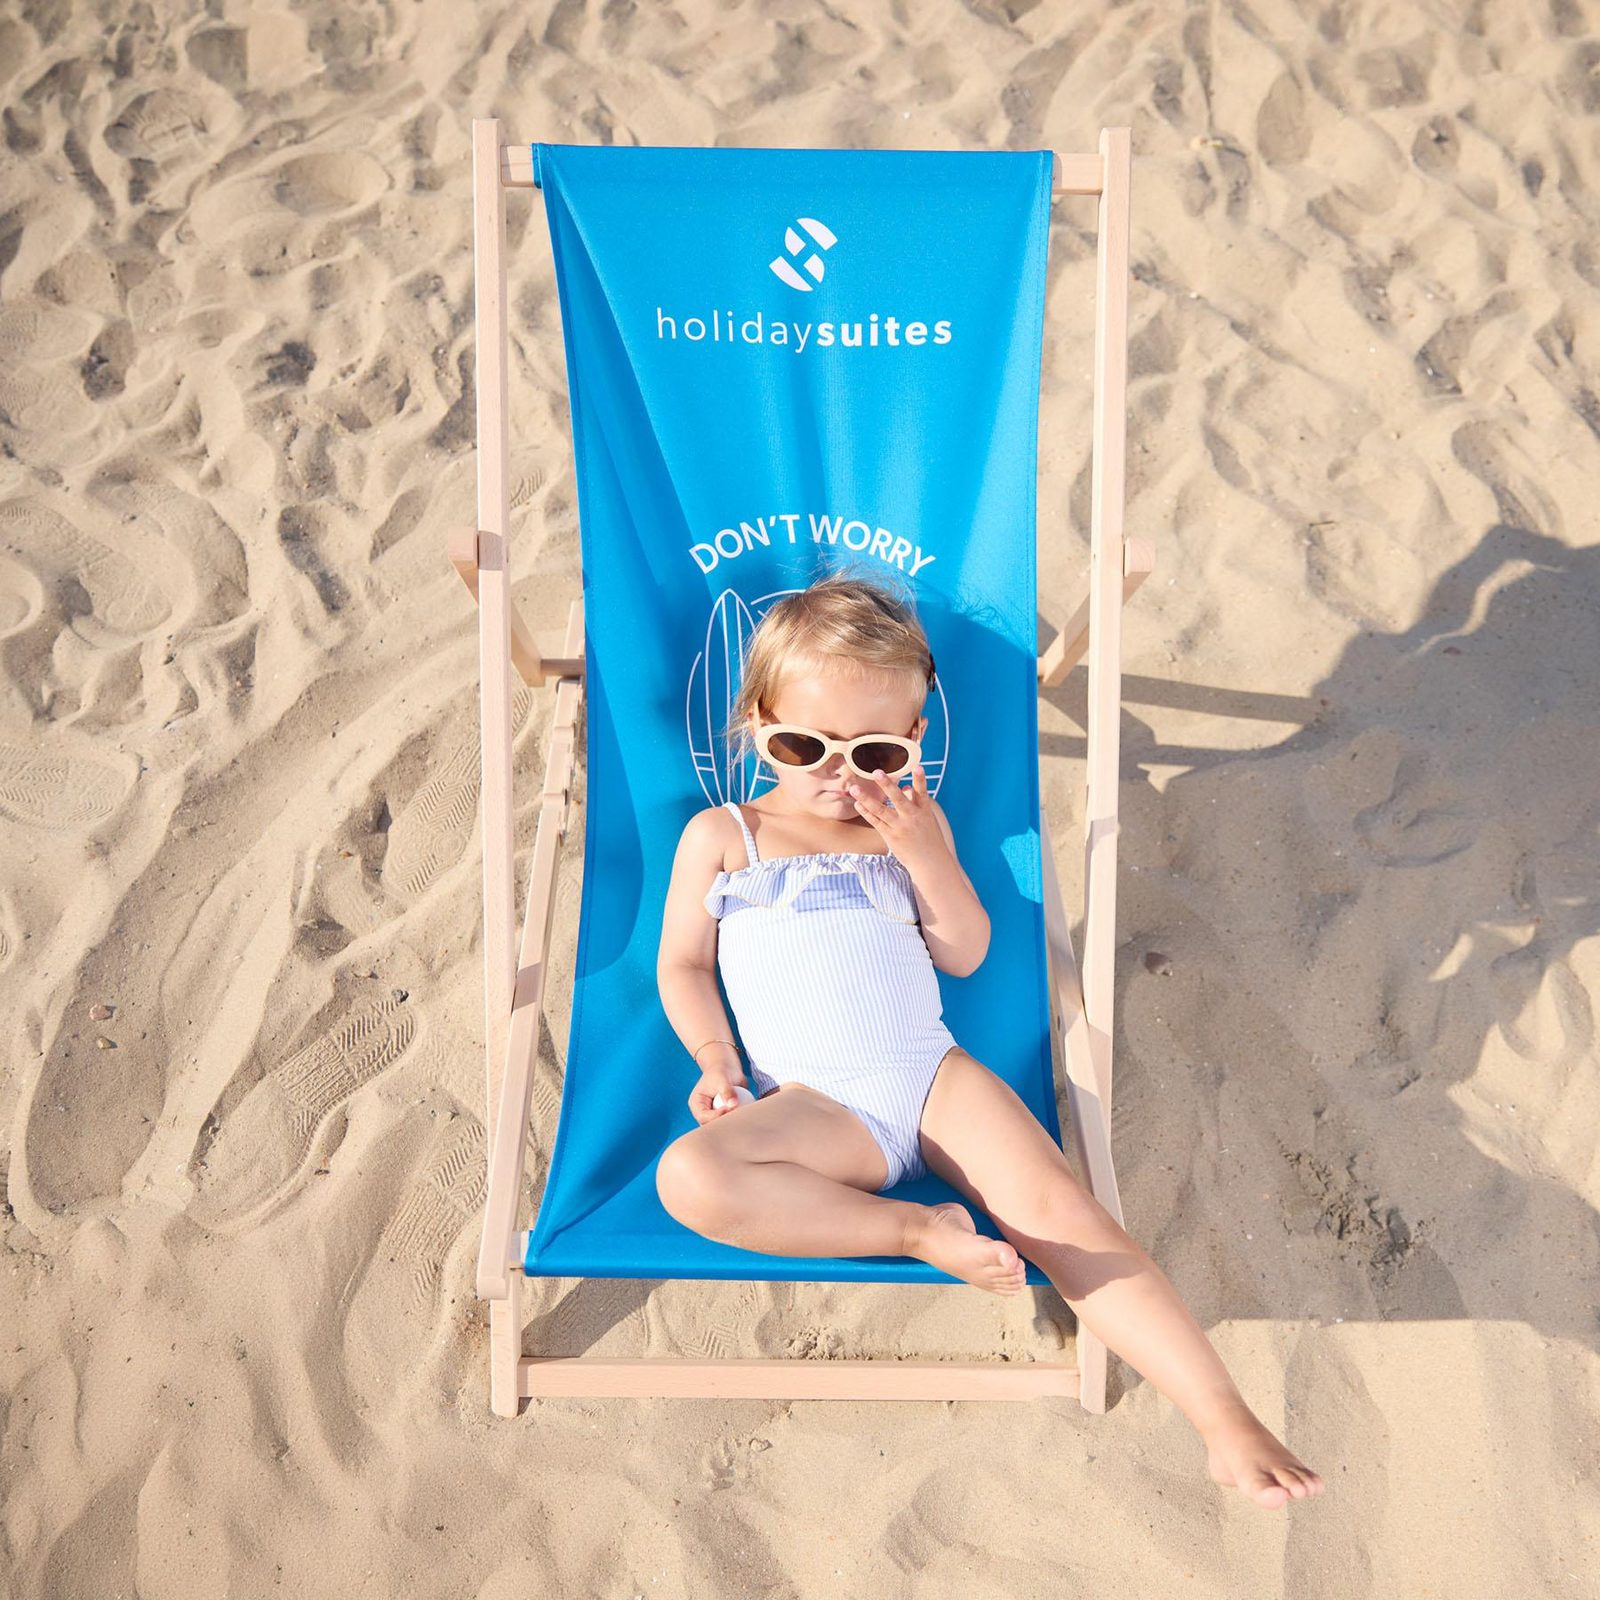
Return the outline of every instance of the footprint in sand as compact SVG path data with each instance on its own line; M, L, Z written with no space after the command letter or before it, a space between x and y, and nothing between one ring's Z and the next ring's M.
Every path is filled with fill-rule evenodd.
M193 1166L197 1192L189 1213L200 1225L227 1233L259 1222L298 1188L318 1136L325 1124L360 1088L397 1064L417 1037L420 1022L414 1009L393 998L364 1010L270 1070L229 1115L210 1144L197 1151Z
M444 1116L435 1111L437 1118L414 1169L410 1157L418 1113L384 1134L384 1154L411 1174L409 1185L392 1205L351 1297L342 1337L350 1373L381 1407L406 1398L395 1386L395 1362L398 1351L408 1352L408 1382L438 1354L438 1340L448 1340L451 1322L471 1297L458 1289L454 1308L443 1298L443 1270L449 1255L468 1237L474 1257L486 1184L485 1135L482 1123L470 1115Z
M49 753L0 744L0 814L19 822L57 831L88 827L113 814L131 788L130 781L109 764L79 756Z
M59 373L78 365L73 352L92 347L98 325L67 304L47 309L8 307L0 326L0 409L6 416L9 431L21 441L42 441L59 450L64 442L85 436L102 420L86 382L61 382ZM63 349L63 337L71 342Z
M646 1354L662 1353L696 1360L722 1360L751 1355L757 1350L759 1322L775 1305L771 1285L737 1280L701 1284L693 1296L652 1297L645 1310L647 1329Z
M383 867L383 882L412 898L420 896L439 875L460 860L470 840L477 815L480 780L479 744L476 736L462 740L434 769L416 793L391 824Z
M14 552L0 546L0 640L27 632L46 609L47 601L45 586L40 575L32 566L17 558ZM6 395L0 390L0 409L5 407Z
M402 1305L412 1314L430 1305L446 1254L467 1226L476 1224L486 1191L486 1143L484 1127L475 1117L461 1116L441 1127L426 1157L421 1176L384 1229L374 1254L375 1262L396 1267L403 1282Z
M120 156L166 165L203 158L207 145L208 112L203 103L193 96L174 89L158 88L135 97L104 130L105 144Z
M21 563L59 593L74 582L83 594L76 606L66 601L75 614L86 610L109 631L136 637L150 632L166 621L172 609L166 595L129 556L79 530L65 518L41 503L23 501L0 506L0 550Z
M458 743L442 758L431 761L429 775L390 823L382 871L384 885L414 899L461 859L471 840L479 809L481 766L479 741L475 732ZM531 692L521 688L512 695L512 740L520 736L537 699Z

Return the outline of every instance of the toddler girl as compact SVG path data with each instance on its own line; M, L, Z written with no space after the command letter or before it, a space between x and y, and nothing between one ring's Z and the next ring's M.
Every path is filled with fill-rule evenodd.
M702 1073L688 1100L697 1125L662 1152L655 1181L664 1208L695 1232L742 1248L787 1255L910 1255L990 1292L1015 1295L1024 1285L1024 1256L1038 1264L1083 1323L1174 1401L1205 1438L1212 1477L1272 1508L1320 1492L1324 1484L1254 1417L1169 1280L1075 1176L1060 1147L1008 1084L960 1047L945 1025L935 970L966 977L984 960L990 922L957 858L949 823L929 793L919 748L934 658L910 603L869 580L835 573L772 605L751 637L728 733L731 749L755 748L777 780L758 801L704 809L688 821L677 847L657 961L662 1007ZM985 1209L1005 1238L981 1236L965 1206L898 1201L884 1192L929 1170ZM752 1093L716 986L719 969L749 1057Z

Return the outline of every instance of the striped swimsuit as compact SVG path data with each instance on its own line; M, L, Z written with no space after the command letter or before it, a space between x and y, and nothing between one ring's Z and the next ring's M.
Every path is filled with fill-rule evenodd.
M942 1058L957 1042L944 1023L936 972L921 932L909 872L892 853L821 852L762 861L737 801L728 803L745 839L750 864L732 872L720 871L704 899L706 910L719 919L717 964L741 1037L758 1097L787 1081L808 1084L859 1115L887 1158L888 1176L879 1193L927 1172L918 1137L922 1111Z

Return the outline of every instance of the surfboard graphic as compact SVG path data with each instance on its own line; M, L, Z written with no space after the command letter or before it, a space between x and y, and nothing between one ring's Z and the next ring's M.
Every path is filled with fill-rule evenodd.
M691 667L686 699L687 730L693 765L709 804L722 805L731 800L743 801L752 797L750 762L734 763L722 731L731 715L741 679L740 669L746 644L758 621L736 591L725 588L714 600L706 626L704 646Z

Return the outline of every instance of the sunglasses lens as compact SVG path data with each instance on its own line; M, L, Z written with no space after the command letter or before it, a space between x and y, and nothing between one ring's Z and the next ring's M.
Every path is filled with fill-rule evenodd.
M879 770L890 776L904 771L910 766L910 750L901 744L885 742L875 742L857 746L853 752L853 758L857 766L868 772Z
M775 762L798 767L806 767L816 764L822 759L824 747L817 739L806 735L784 732L770 735L767 747L771 757Z

